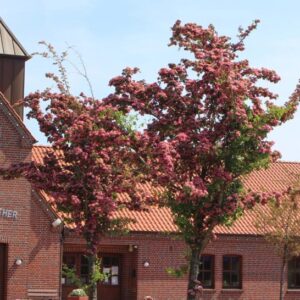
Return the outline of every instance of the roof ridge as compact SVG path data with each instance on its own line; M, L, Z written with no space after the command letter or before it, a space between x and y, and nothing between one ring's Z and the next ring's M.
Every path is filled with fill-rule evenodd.
M300 164L300 161L295 161L283 160L279 160L281 161L277 161L273 163L278 163L282 164L286 163L291 164Z
M41 147L48 148L52 148L52 146L50 145L35 145L32 147L39 148L43 148Z
M6 31L7 33L15 44L18 46L23 54L23 55L18 54L14 53L2 53L5 55L17 56L22 57L22 56L26 58L26 60L30 59L31 57L27 52L25 49L13 33L1 17L0 18L0 23ZM1 35L1 31L0 29L0 33Z

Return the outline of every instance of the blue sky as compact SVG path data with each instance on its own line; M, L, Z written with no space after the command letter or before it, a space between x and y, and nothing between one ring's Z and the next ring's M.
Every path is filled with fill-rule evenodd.
M276 70L282 78L281 82L271 89L280 95L280 103L284 102L293 90L300 75L300 0L251 0L246 1L230 0L214 0L209 1L199 0L126 0L113 1L91 0L13 0L7 1L1 0L1 16L29 53L43 50L37 43L42 40L50 42L59 50L63 50L69 45L74 46L84 59L97 98L104 97L109 91L107 84L110 78L119 74L125 66L138 66L142 72L140 76L150 81L156 80L157 70L169 62L176 62L184 53L167 46L170 35L170 28L177 19L187 22L195 22L204 26L213 23L219 33L235 37L239 26L245 27L255 19L261 20L258 30L253 33L246 43L247 49L244 56L248 58L253 66L258 67L264 66ZM273 132L270 137L275 141L275 148L281 152L284 160L300 161L300 110L295 118ZM34 56L27 64L26 75L26 94L53 84L44 78L44 74L52 69L51 62ZM82 91L89 92L86 83L71 67L69 72L74 94ZM26 124L40 143L46 143L34 122L25 120ZM71 60L77 64L76 55Z

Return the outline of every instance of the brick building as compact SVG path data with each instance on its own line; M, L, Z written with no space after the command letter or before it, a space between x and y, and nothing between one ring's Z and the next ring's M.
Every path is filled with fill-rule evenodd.
M62 262L75 267L80 277L84 280L88 271L84 251L85 247L84 240L73 232L71 228L58 223L59 215L49 204L47 195L40 191L34 190L25 179L9 181L0 181L0 300L29 299L64 299L72 288L67 279L61 277L61 268ZM185 264L186 247L172 220L171 212L165 208L150 207L148 212L133 212L125 209L117 213L122 216L133 218L137 222L129 224L130 233L124 236L103 238L99 246L99 253L102 258L103 270L111 275L105 282L98 285L99 299L108 300L143 300L147 295L156 300L184 300L187 283L186 278L175 278L167 274L166 269L170 267L179 267ZM215 229L217 238L208 245L202 257L202 262L199 278L204 284L203 299L231 300L235 299L248 300L278 299L280 259L255 228L253 211L249 211L231 227L220 226ZM25 61L30 57L0 18L0 97L0 163L7 166L15 162L40 161L48 147L42 146L34 146L35 140L23 123L23 107L13 107L16 101L23 96ZM255 190L281 190L294 181L300 170L300 163L279 162L272 164L269 169L252 173L245 181L245 185ZM300 299L300 262L294 259L286 272L285 299Z

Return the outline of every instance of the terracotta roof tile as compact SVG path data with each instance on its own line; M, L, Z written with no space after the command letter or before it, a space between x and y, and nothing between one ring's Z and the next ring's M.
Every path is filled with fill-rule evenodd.
M281 191L287 188L287 187L295 182L300 174L300 163L294 162L277 162L271 164L268 169L262 169L258 171L255 171L245 177L244 180L245 187L249 188L255 191Z
M148 211L132 211L128 209L123 209L115 213L115 216L119 218L119 217L124 218L129 218L135 220L135 222L131 222L127 227L132 231L155 232L174 232L178 231L176 225L173 223L171 214L168 208L150 207Z
M293 184L300 174L300 163L294 162L277 162L271 164L269 168L253 172L244 178L245 187L257 191L281 191ZM136 232L178 232L178 230L172 219L171 211L167 208L161 208L154 206L147 211L132 211L125 208L115 213L116 218L117 217L127 218L135 220L128 225L129 230ZM255 227L255 210L260 209L265 209L258 205L253 210L249 210L230 227L224 226L217 226L214 231L216 234L254 235L260 234ZM45 146L34 146L33 151L33 159L41 164L44 152L52 148ZM151 185L147 184L142 187L146 189L151 189ZM49 196L43 193L45 199L50 200ZM122 199L126 200L126 195L122 195ZM71 228L74 226L68 226Z
M43 162L43 158L47 151L52 150L52 148L50 146L36 145L33 148L32 155L32 159L37 163L42 164Z

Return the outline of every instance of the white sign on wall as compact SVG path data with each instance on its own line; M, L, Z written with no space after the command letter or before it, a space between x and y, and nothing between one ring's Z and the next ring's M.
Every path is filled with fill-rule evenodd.
M10 219L16 220L17 219L17 215L18 215L17 211L7 209L3 208L0 208L0 217Z

